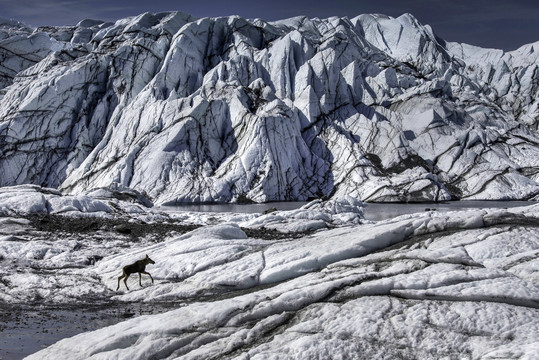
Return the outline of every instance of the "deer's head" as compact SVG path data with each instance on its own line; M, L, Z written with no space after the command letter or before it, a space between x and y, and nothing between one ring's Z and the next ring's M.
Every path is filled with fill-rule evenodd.
M146 253L146 259L145 257L146 262L151 264L155 264L155 260L154 262Z

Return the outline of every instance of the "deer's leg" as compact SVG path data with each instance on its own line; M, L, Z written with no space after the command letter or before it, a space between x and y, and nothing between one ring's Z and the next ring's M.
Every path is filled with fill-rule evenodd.
M126 287L128 291L129 289L127 285L127 280L130 275L130 274L127 273L125 274L124 283Z
M123 274L119 277L118 278L118 285L116 291L119 289L120 285L120 280L125 277L125 272L123 272Z
M137 273L139 274L139 284L142 288L141 277L141 272Z
M153 284L154 282L153 278L149 272L143 271L145 272L141 272L148 275L149 275L152 281Z

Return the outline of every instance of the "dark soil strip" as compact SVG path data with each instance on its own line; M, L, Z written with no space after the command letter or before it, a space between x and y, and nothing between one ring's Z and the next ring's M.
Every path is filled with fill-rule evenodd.
M80 218L68 217L59 215L41 214L36 215L31 215L24 217L31 221L32 227L39 231L48 232L87 233L98 231L114 231L125 235L129 235L135 239L149 235L156 235L162 238L172 233L183 234L201 227L201 225L185 224L178 222L144 223L145 222L130 222L125 219L117 218L86 217ZM275 240L301 238L312 233L311 231L292 233L283 233L276 230L263 228L253 229L241 228L249 237L267 240Z

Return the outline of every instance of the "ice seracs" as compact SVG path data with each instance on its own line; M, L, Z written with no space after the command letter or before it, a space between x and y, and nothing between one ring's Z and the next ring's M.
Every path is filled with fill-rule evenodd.
M1 186L31 183L77 193L89 188L106 187L116 182L148 194L156 203L297 200L348 195L367 201L416 201L458 199L534 199L539 195L538 174L537 43L509 52L446 42L408 13L396 18L380 15L361 15L351 19L334 17L323 19L300 17L274 22L228 17L196 19L182 12L143 14L111 23L86 20L75 26L32 29L16 22L4 22L1 29L5 63L15 64L4 71L0 113ZM34 55L21 58L21 50Z

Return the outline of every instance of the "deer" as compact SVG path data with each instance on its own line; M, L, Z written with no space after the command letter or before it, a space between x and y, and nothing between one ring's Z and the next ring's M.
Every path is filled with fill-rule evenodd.
M125 266L122 270L122 275L118 279L118 286L116 292L120 286L120 280L122 279L128 291L129 289L127 285L127 280L130 275L134 273L139 273L139 283L142 288L141 278L141 274L145 274L149 275L152 281L152 285L154 282L153 278L151 274L145 271L145 267L149 264L156 264L146 253L146 257L144 259L136 261L135 263Z

